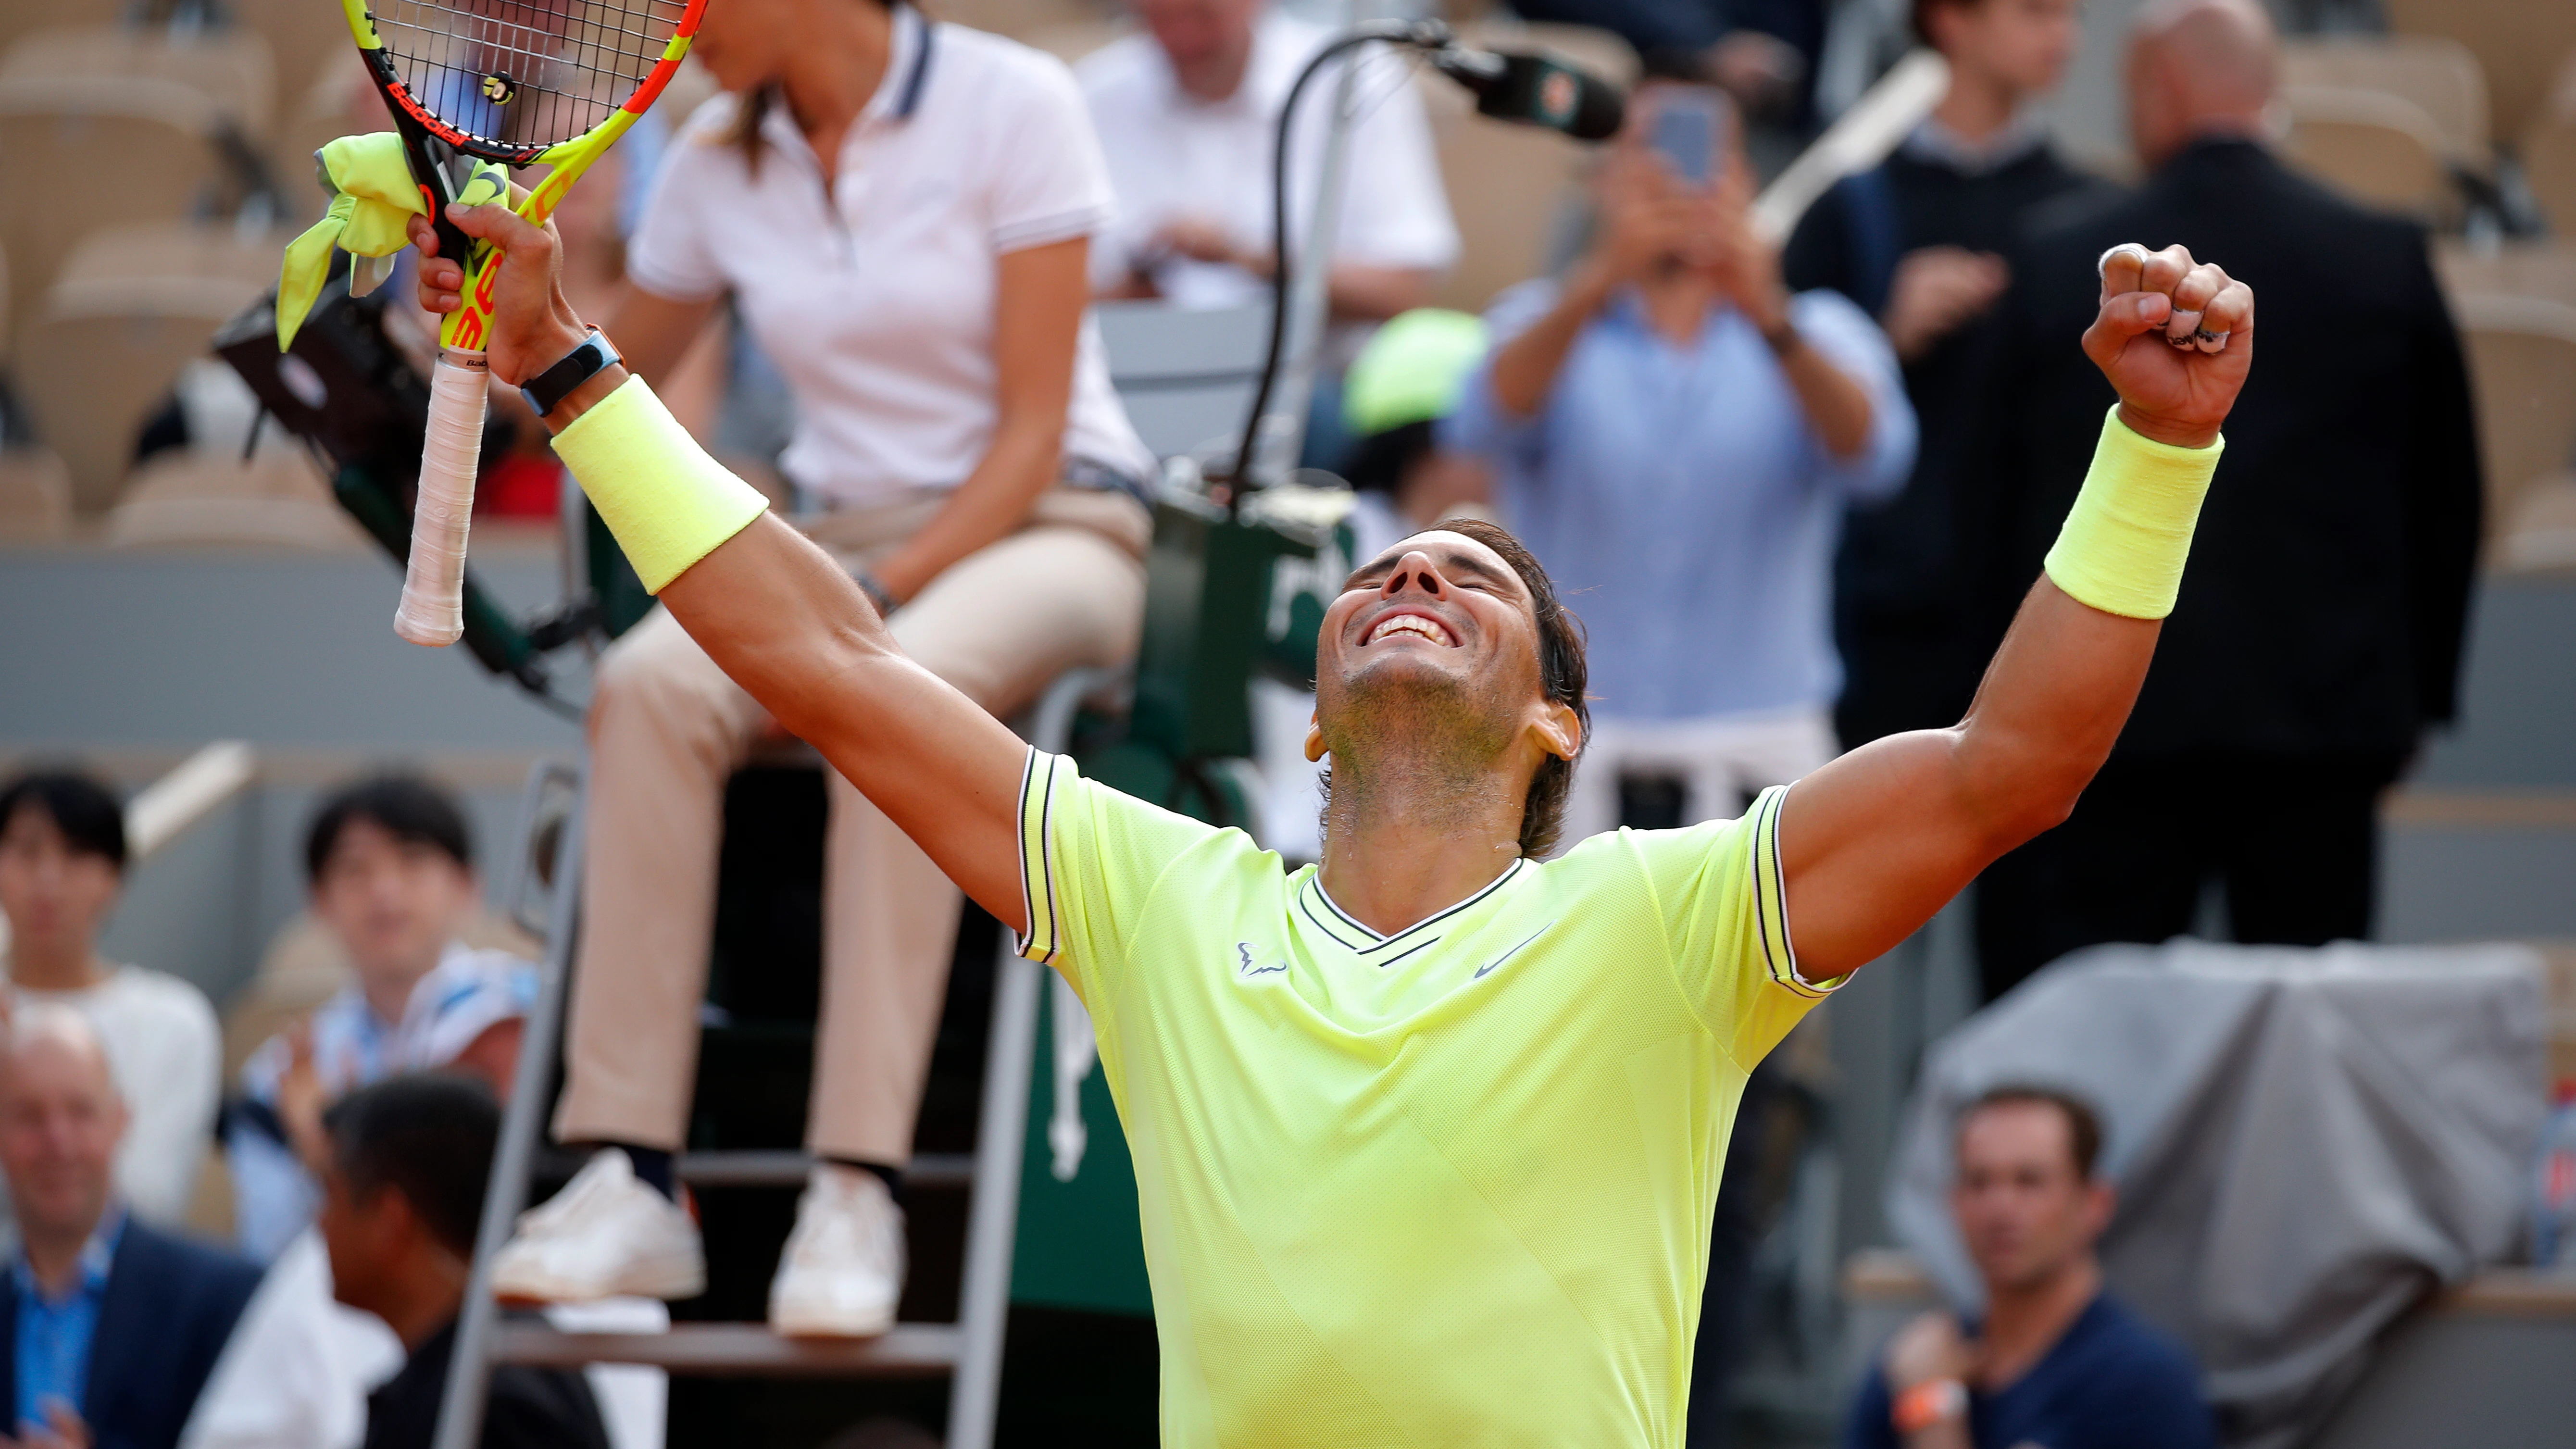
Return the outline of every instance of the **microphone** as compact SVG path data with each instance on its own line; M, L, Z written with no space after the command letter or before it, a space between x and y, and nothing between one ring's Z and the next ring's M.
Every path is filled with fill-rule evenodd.
M1615 135L1624 120L1624 97L1617 87L1544 55L1488 52L1452 45L1429 51L1430 64L1477 94L1477 112L1488 117L1557 129L1580 141L1600 141Z

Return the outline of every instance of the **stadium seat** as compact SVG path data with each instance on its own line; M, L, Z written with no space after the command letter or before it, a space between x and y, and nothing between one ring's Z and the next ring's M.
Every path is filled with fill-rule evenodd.
M308 0L228 0L224 7L236 26L263 39L270 53L280 114L289 114L325 69L354 75L361 70L340 6L313 3Z
M17 77L0 80L0 195L12 199L0 212L0 242L12 260L8 314L19 338L36 322L37 304L78 239L104 226L129 221L178 218L192 211L223 174L213 137L221 117L218 107L195 88L169 80Z
M2319 86L2289 86L2281 95L2291 123L2283 149L2302 168L2361 203L2410 215L2435 224L2450 222L2459 212L2459 198L2451 180L2446 136L2431 115L2410 99L2381 91Z
M2546 103L2523 134L2520 158L2528 186L2554 232L2562 237L2576 237L2576 54L2570 54Z
M2576 241L2538 241L2485 246L2445 239L2435 245L2434 260L2446 294L2454 298L2473 294L2540 298L2576 307Z
M2484 172L2492 157L2492 130L2485 79L2475 56L2461 43L2440 36L2321 36L2283 38L2281 78L2287 88L2317 87L2378 92L2413 102L2432 120L2445 140L2448 159Z
M259 295L262 285L229 278L158 276L67 281L49 292L42 315L21 331L22 349L15 375L43 440L61 454L69 467L75 508L82 514L102 513L120 495L140 427L191 359L205 355L212 331Z
M2553 538L2563 545L2576 530L2566 494L2576 488L2576 305L2530 297L2471 294L2456 298L2455 307L2474 387L2481 453L2486 470L2491 564L2506 568L2543 566ZM2559 562L2576 564L2576 551Z
M332 498L327 484L309 460L291 453L263 453L248 463L217 453L181 450L151 458L135 471L106 520L106 539L112 546L209 545L279 546L310 549L363 549L371 546L367 538Z
M119 22L127 8L125 0L21 0L0 7L0 54L24 36L41 30L65 26L107 25Z
M74 518L68 471L59 456L41 447L11 447L0 450L0 542L52 541L69 533Z
M2474 55L2484 75L2491 109L2492 140L2508 144L2520 136L2539 112L2561 60L2576 50L2576 6L2553 0L2386 0L2384 10L2389 30L2399 35L2442 37L2458 41Z
M52 27L25 35L0 55L0 77L166 81L194 87L208 97L244 139L266 139L275 116L277 79L267 43L259 35L241 30L203 31L142 30L116 26Z
M56 271L55 285L119 282L135 278L176 277L238 282L261 290L277 282L284 247L300 231L302 218L291 218L279 228L248 228L233 222L192 220L135 222L104 228L83 238Z

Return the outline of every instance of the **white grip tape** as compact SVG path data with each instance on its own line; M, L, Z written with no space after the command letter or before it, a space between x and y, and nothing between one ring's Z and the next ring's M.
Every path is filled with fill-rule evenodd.
M416 644L437 648L455 642L462 634L461 586L487 393L488 369L482 352L445 348L435 368L408 567L394 626L397 636Z

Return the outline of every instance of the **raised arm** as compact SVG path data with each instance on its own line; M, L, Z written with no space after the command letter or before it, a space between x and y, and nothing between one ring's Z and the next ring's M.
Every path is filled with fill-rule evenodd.
M2153 653L2227 416L2252 360L2253 293L2175 246L2157 254L2117 253L2107 261L2101 310L2082 345L2122 398L2068 525L2001 646L1964 721L1953 728L1891 736L1840 758L1794 785L1779 820L1791 939L1803 976L1818 981L1861 967L1905 939L1997 857L2063 820L2108 755L2136 698ZM2220 352L2189 345L2193 326L2229 336ZM2184 346L2168 343L2171 328L2181 328Z
M821 549L765 510L757 495L714 463L624 369L612 367L575 390L545 419L565 460L595 500L644 578L698 644L788 730L811 743L978 903L1015 930L1024 926L1016 804L1027 747L981 708L903 655L862 591ZM584 335L583 323L560 295L556 238L496 205L450 210L459 227L502 248L488 358L494 377L514 386L572 351ZM436 312L453 309L452 271L423 269L423 302Z

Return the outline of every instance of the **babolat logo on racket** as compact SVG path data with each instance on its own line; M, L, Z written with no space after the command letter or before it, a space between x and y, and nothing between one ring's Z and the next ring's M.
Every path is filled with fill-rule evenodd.
M515 98L515 85L511 77L505 72L496 71L485 76L481 83L481 91L485 99L496 104L507 104Z

